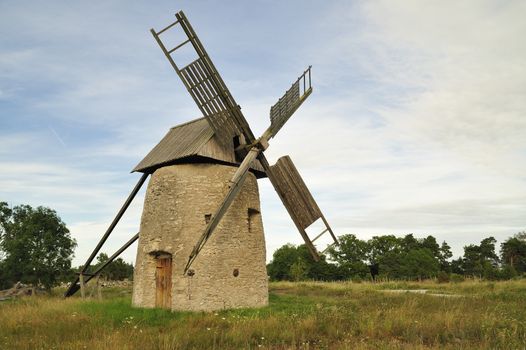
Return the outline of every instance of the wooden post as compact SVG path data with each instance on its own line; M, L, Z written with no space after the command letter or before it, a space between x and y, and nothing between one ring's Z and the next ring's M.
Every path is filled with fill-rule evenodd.
M100 275L97 275L96 280L97 296L98 300L102 300L101 287L99 281L100 283L99 278L100 280Z
M81 296L84 300L85 296L85 289L84 276L81 272L79 275L79 280L81 292Z

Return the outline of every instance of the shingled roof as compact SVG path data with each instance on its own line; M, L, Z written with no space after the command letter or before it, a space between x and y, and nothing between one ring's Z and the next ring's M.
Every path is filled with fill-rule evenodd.
M214 133L205 118L200 118L171 128L163 138L131 172L153 173L158 168L169 165L179 163L194 163L198 162L209 163L213 162L223 164L238 165L240 164L236 159L233 146L229 149L218 142L214 137ZM267 176L258 160L251 167L252 172L259 178Z

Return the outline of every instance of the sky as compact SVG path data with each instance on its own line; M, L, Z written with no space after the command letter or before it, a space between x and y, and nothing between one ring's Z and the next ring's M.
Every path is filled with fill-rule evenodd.
M272 164L283 155L290 155L337 235L353 234L362 239L384 234L426 236L430 234L449 243L455 256L462 255L463 247L493 235L499 242L526 228L526 97L526 1L348 1L135 1L0 1L0 199L12 206L24 204L54 208L78 242L73 265L83 264L141 174L129 172L164 135L170 127L202 116L148 30L161 28L175 20L174 13L183 9L254 131L260 135L269 124L269 109L308 65L312 65L313 93L271 143L265 154ZM259 182L268 261L273 251L285 243L301 244L302 240L267 178ZM139 230L144 194L143 188L102 250L111 254ZM124 259L133 263L136 252L135 244L123 254Z

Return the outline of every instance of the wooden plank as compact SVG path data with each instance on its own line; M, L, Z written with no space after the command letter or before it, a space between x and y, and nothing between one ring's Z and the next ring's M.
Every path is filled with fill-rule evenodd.
M242 134L244 135L247 142L251 143L255 141L255 138L249 126L238 105L232 96L211 60L188 20L182 11L175 14L181 25L181 26L188 38L191 38L191 42L200 59L201 69L211 78L210 81L218 93L220 99L229 112L228 116L234 123L238 131L237 135ZM221 133L221 130L213 128L216 133Z
M318 239L326 232L330 229L328 228L327 228L324 230L318 235L314 238L313 237L312 242L314 242Z
M98 300L102 300L101 288L100 281L100 275L97 275L96 278L96 282L97 296Z
M80 273L85 273L98 252L109 236L136 195L146 180L149 174L143 174L126 200L99 242L80 271ZM77 277L70 285L64 296L68 297L74 294L78 290L77 283L80 280Z
M310 84L310 73L311 67L309 66L304 72L292 85L278 101L277 103L272 106L270 111L271 129L271 134L270 138L274 137L277 133L284 125L293 114L307 98L312 92L312 88ZM306 90L306 75L308 71L309 77L309 86ZM300 96L300 81L303 80L303 92Z
M156 260L156 274L155 278L156 282L156 307L165 308L171 308L171 289L172 285L171 281L172 271L172 257L159 256Z
M242 162L230 181L230 187L225 197L220 205L213 214L211 219L208 223L203 233L199 238L190 255L184 270L184 273L186 273L195 259L210 237L241 189L246 178L250 167L253 162L261 152L257 147L252 147L252 148Z
M81 298L83 298L83 300L86 296L85 286L84 275L81 273L79 276L79 280L81 292Z
M182 11L176 13L177 21L190 41L199 59L189 64L193 67L199 67L204 74L203 77L209 78L207 84L214 87L212 91L216 91L218 96L216 102L220 101L224 108L222 113L218 113L211 115L209 110L207 111L202 101L200 101L188 80L188 74L184 75L184 71L188 66L180 70L174 61L171 55L172 51L168 51L156 31L152 29L150 30L155 39L172 66L183 82L185 86L203 114L207 119L216 134L224 144L230 145L234 136L243 134L249 143L255 142L255 138L249 126L238 105L230 93L195 32ZM228 126L228 130L223 129L226 124ZM213 119L219 118L219 122ZM167 30L167 27L160 32ZM234 134L231 130L235 130Z
M319 261L319 254L313 242L326 232L329 232L334 241L333 245L339 243L331 228L305 184L298 172L291 159L287 156L280 158L276 164L269 169L268 162L262 153L259 158L260 162L266 170L269 178L299 231L314 259ZM325 225L326 229L313 240L309 238L305 230L309 226L320 217Z
M157 259L156 264L156 274L155 278L156 284L156 301L155 306L158 307L162 307L164 303L163 302L163 293L162 278L163 270L160 259Z
M275 186L278 191L282 193L282 199L285 206L286 206L294 220L298 222L301 228L305 229L322 216L321 212L319 208L296 168L289 157L286 156L279 159L277 163L271 167L273 175L275 179Z
M172 285L171 281L172 271L172 259L170 258L166 258L165 261L165 288L164 303L164 307L169 309L170 307L171 309L171 290Z

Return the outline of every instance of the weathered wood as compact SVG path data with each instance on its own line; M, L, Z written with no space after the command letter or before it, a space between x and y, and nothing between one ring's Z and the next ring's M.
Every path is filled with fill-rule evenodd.
M231 148L234 138L243 136L250 151L246 156L233 177L231 186L224 200L212 217L191 253L184 270L185 274L199 252L209 238L241 188L250 166L257 158L279 195L315 259L320 259L317 252L305 229L322 216L321 212L289 157L279 160L272 170L262 152L268 147L268 140L274 137L292 115L312 92L311 81L311 69L310 65L271 109L271 125L260 138L256 139L240 109L225 84L185 15L181 10L176 17L188 39L199 57L181 69L175 63L171 55L175 49L168 51L155 31L151 31L162 50L213 130L214 134L222 145ZM336 240L325 219L323 220L332 236ZM303 85L303 92L300 91L300 84ZM244 153L238 150L238 155ZM207 147L213 147L212 143Z
M127 209L146 180L150 174L144 173L139 180L127 198L115 217L102 237L95 248L92 252L83 266L80 272L81 274L87 272L88 269L91 263L107 239L110 235L117 224L120 220ZM77 285L79 278L77 277L70 285L64 296L68 297L74 294L78 290Z
M321 218L328 230L332 238L333 238L334 244L339 245L339 241L333 231L328 222L324 216L323 213L321 217Z
M151 32L168 60L182 81L184 85L207 120L217 136L223 144L230 145L234 136L242 134L252 143L255 139L251 131L245 118L241 112L240 108L230 93L196 34L182 11L176 14L177 20L193 47L198 58L188 65L180 69L175 62L171 55L180 45L171 50L167 50L164 44L155 30L151 29Z
M155 274L156 282L156 307L165 308L171 308L171 291L172 285L171 281L172 271L172 260L171 256L159 256L156 260L156 276Z
M96 282L97 298L98 300L102 300L101 286L100 281L100 275L99 273L96 277Z
M312 240L313 243L318 239L325 233L330 229L327 228L325 229L319 234L314 238Z
M36 288L32 285L27 285L20 283L22 282L16 282L13 287L5 290L0 290L0 301L3 301L12 299L23 296L30 296L32 297L37 292L37 288Z
M318 219L321 218L327 229L321 233L315 240L328 230L333 238L335 245L339 243L330 226L318 206L293 163L289 156L281 157L276 164L269 169L268 163L262 153L259 159L261 163L266 170L268 176L301 235L306 245L314 259L318 261L320 255L313 243L308 236L305 229Z
M321 212L319 208L296 168L288 156L284 156L279 159L275 165L271 167L275 182L275 186L277 191L282 194L282 199L283 203L289 210L295 221L304 229L321 217Z
M152 173L155 169L168 164L180 161L188 161L202 157L208 158L212 161L228 163L234 165L240 164L240 161L236 160L232 140L232 144L228 147L220 143L218 139L214 136L214 132L204 117L180 125L172 128L169 131L163 138L144 158L133 170L143 172ZM261 178L266 176L261 165L256 160L251 167L256 177ZM203 161L207 160L199 158Z
M249 168L252 163L257 157L260 151L257 147L253 147L243 161L232 178L229 190L224 200L212 216L205 229L205 230L194 247L190 255L184 270L184 275L186 273L197 256L223 217L241 189L248 173Z
M310 72L311 68L310 65L299 78L293 83L291 87L278 101L278 102L271 107L270 114L272 134L271 138L275 136L288 120L312 92L312 89L310 81ZM303 81L303 93L300 93L300 81ZM306 80L307 72L309 77L309 83L307 89Z
M85 286L84 275L81 273L79 276L79 280L81 293L81 297L84 299L86 295Z
M161 30L158 32L155 33L158 35L162 34L162 33L176 25L179 22L177 21L174 22Z
M112 262L124 251L139 238L139 233L136 234L118 250L103 264L92 274L86 274L84 275L89 277L85 278L85 283L86 283L93 278L93 276L99 275L101 271L102 271ZM70 285L71 290L70 295L66 294L65 297L72 295L77 292L79 288L80 288L78 283L74 283L73 289Z
M250 129L248 123L243 115L239 106L231 94L203 46L185 15L181 10L180 12L176 13L176 17L181 24L181 26L188 38L190 38L193 46L201 60L201 67L206 74L211 77L210 81L219 94L220 98L230 115L239 131L236 135L243 134L248 142L251 143L255 141L255 137ZM223 129L213 130L221 134L222 130ZM226 142L231 142L232 138L231 138Z
M172 49L168 51L169 54L175 51L189 42L190 42L190 39L188 39L186 40Z

